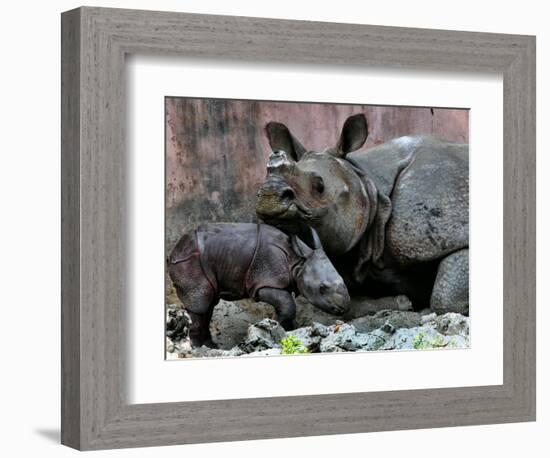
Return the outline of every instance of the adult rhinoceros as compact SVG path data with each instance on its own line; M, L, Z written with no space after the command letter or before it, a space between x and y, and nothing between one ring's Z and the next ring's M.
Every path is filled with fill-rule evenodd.
M468 145L444 141L431 136L404 136L362 151L356 151L364 145L368 135L367 120L362 113L347 118L337 145L320 151L309 151L293 136L285 125L273 121L266 126L266 133L273 152L269 159L266 179L258 192L257 211L259 218L288 232L305 233L304 229L308 224L316 229L326 251L344 278L351 292L375 295L407 294L417 309L430 306L436 312L454 311L467 314L469 298L469 263L468 259L469 225L469 186Z

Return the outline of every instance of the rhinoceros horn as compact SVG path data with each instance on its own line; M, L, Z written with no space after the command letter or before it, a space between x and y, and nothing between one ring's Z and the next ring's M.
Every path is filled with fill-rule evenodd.
M317 232L314 228L310 226L311 233L313 244L313 248L316 249L322 249L322 245L321 241Z

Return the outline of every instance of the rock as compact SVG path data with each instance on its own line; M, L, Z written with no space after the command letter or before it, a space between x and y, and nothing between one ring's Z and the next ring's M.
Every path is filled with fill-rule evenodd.
M355 327L358 332L367 333L384 326L388 329L410 328L420 326L422 322L422 317L418 312L403 311L382 310L371 316L364 316L348 322Z
M360 341L365 343L362 346L358 351L375 351L380 349L390 338L390 334L386 333L381 329L377 329L372 332L364 334L365 338Z
M192 346L190 341L188 338L184 339L174 343L173 353L181 354L185 354L191 352L192 350Z
M402 295L391 296L374 299L366 297L356 297L351 299L348 311L343 315L346 321L378 312L384 310L407 311L412 310L412 303L406 296Z
M315 308L300 296L297 300L297 329L287 332L274 320L275 312L271 305L247 299L233 302L221 300L214 310L211 326L212 339L220 348L192 348L187 334L189 318L179 303L166 304L167 331L166 342L167 359L249 356L261 356L280 355L282 351L281 340L289 336L295 336L310 353L337 352L445 348L469 348L470 317L456 313L436 314L429 310L414 312L406 310L379 310L372 314L358 317L347 322L339 321L343 318L332 315ZM404 295L377 300L379 304L407 306L408 300ZM367 310L366 306L361 309L355 308L352 314ZM366 301L362 299L360 303L366 305Z
M227 351L229 357L230 356L238 356L245 355L245 354L242 349L238 346L236 346L231 349L232 350Z
M171 353L173 353L175 350L175 345L171 339L167 338L166 339L166 352Z
M469 336L460 336L456 335L450 336L444 335L440 333L432 327L427 326L412 328L403 328L399 329L393 334L389 336L387 342L379 348L382 350L399 350L408 349L410 350L446 348L469 348Z
M321 340L320 345L320 352L356 351L367 345L368 345L370 339L367 334L358 333L352 324L342 323L344 324L338 324L329 327L330 331L329 335Z
M167 318L166 329L166 336L170 338L174 342L184 339L188 337L188 327L190 322L190 318L186 311L177 304L167 304L166 307Z
M387 334L391 334L395 332L396 330L396 329L392 323L388 320L385 321L385 322L380 328L381 331L387 333Z
M437 315L434 311L433 313L429 313L423 314L421 318L421 322L422 324L426 324L430 322L432 322L436 319Z
M315 323L319 323L323 325L330 325L332 324L341 317L327 313L315 307L311 304L302 296L298 296L295 300L297 308L297 312L295 320L295 326L298 328L312 325Z
M230 301L220 300L214 309L210 325L210 330L212 337L212 341L221 349L230 349L239 344L246 337L249 326L258 322L265 318L269 318L274 319L276 315L272 305L261 302L257 302L250 299L235 301Z
M239 347L235 347L229 350L215 349L210 348L204 345L198 348L192 348L190 344L186 346L182 346L176 349L176 352L168 355L168 359L198 358L219 357L229 357L240 356L244 354L244 353Z
M329 328L319 323L314 323L312 326L302 327L286 333L286 337L290 335L295 336L310 353L316 353L320 351L320 343L323 337L327 337L330 333Z
M450 336L446 348L469 348L470 344L469 340L469 336L455 335L454 336Z
M292 331L287 332L286 336L290 335L296 337L301 343L309 352L319 352L319 345L321 340L321 336L314 336L312 332L312 326L307 327L303 327Z
M451 312L443 315L436 316L434 320L434 325L436 330L441 333L445 335L469 335L470 322L469 317L456 313Z
M286 336L285 331L277 321L267 318L262 320L254 325L249 326L247 333L246 338L238 347L246 353L251 353L257 351L265 350L275 348L280 348L280 341Z
M244 354L244 353L240 348L236 347L230 350L212 349L204 345L199 348L193 349L184 356L187 357L225 357L240 356Z
M327 326L325 326L319 323L313 323L312 327L311 328L312 335L316 336L325 337L330 333L330 331Z

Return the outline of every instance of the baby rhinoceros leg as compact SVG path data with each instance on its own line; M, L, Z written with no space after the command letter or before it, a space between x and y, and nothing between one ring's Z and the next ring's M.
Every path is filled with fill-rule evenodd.
M196 348L205 345L210 347L214 347L211 337L209 326L213 311L213 292L210 284L196 285L183 289L176 287L177 294L181 301L191 320L189 327L189 336L192 346Z
M195 348L205 345L210 348L214 348L217 346L213 343L209 327L213 311L212 306L206 313L200 314L187 310L191 320L189 327L189 336L192 346Z
M451 312L465 314L469 314L469 249L466 248L450 254L444 258L440 262L431 297L430 305L432 310L439 314Z
M278 321L286 331L294 329L294 320L296 313L296 305L293 297L291 293L285 290L265 287L260 289L258 292L258 298L259 300L273 305L277 314Z
M192 319L189 325L189 338L193 347L199 347L203 345L213 346L209 329L209 325L212 315L215 298L215 293L212 286L202 271L198 257L194 257L187 261L176 264L170 266L169 273L175 287L178 296L184 308Z

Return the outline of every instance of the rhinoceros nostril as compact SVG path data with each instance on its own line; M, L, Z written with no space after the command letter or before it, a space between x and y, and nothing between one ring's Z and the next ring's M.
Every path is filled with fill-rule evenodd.
M281 194L281 199L290 201L295 199L295 194L293 190L289 188L287 188L283 190Z

